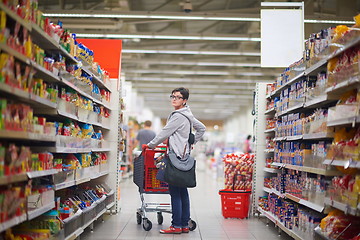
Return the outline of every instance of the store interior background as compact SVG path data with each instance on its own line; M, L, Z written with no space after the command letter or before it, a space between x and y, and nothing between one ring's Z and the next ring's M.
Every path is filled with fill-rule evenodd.
M125 80L125 86L122 90L126 106L125 114L130 121L128 134L131 140L139 129L130 122L142 123L146 120L152 120L154 129L157 133L162 127L166 118L171 111L168 96L172 89L181 86L191 89L189 104L195 116L207 125L207 152L212 153L217 150L224 152L242 151L242 144L248 135L253 135L253 124L254 118L251 113L253 106L253 92L257 82L272 82L285 68L260 68L260 0L239 1L231 0L193 0L189 1L171 0L107 0L71 1L39 0L39 6L48 14L54 13L52 18L61 20L64 27L77 34L79 38L85 38L92 34L104 34L111 38L122 38L123 46L121 61L121 75ZM304 38L325 28L337 25L333 23L310 23L305 20L339 20L352 21L352 17L356 15L360 6L360 0L304 0L305 25ZM120 14L124 17L104 18L92 18L60 17L56 14L90 13ZM185 19L191 16L195 17L208 15L220 18L233 17L243 19L238 21L201 20ZM217 38L217 40L193 40L203 36ZM295 2L293 1L265 1L269 2Z

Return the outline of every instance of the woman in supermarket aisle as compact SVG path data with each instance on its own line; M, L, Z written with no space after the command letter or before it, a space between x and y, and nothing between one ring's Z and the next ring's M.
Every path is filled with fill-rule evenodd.
M179 161L187 158L190 153L192 146L189 142L189 130L192 126L196 131L194 144L199 141L204 134L206 129L204 124L194 117L187 103L189 96L189 90L180 86L172 91L170 97L171 103L174 108L174 110L169 116L166 124L160 132L151 142L146 145L150 148L154 148L167 139L168 139L168 151L173 151L176 155ZM166 234L181 233L189 233L190 209L190 202L187 188L180 187L169 185L169 191L171 199L172 217L172 223L170 227L166 229L161 229L160 233Z

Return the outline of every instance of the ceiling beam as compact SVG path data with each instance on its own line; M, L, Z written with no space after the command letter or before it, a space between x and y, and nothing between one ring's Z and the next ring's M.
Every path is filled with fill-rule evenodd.
M167 1L155 8L150 11L156 11L163 7L167 5L173 1L175 0L167 0Z

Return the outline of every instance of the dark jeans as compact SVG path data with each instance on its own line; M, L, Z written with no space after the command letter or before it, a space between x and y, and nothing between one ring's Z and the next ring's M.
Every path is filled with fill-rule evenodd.
M178 187L169 185L169 190L171 198L172 214L172 226L177 228L181 228L188 227L188 223L190 219L190 202L187 188Z

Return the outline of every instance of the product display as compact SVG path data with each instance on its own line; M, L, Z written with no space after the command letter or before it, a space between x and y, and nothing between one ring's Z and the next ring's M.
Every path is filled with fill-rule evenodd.
M76 41L76 36L63 28L61 22L55 23L44 17L38 9L36 0L27 1L2 1L0 5L0 39L1 43L0 66L0 90L2 96L0 100L0 177L2 188L0 195L1 206L0 223L1 239L69 239L76 235L78 230L88 226L114 205L115 192L104 184L104 178L109 172L108 156L112 149L106 147L103 139L108 139L111 111L109 106L110 101L109 74L91 59L89 66L80 61L82 52L78 49L84 46ZM72 216L79 221L68 219Z
M329 213L326 217L321 220L320 227L324 235L332 239L347 240L345 239L357 240L360 232L359 226L360 224L360 218L358 217L349 216L344 214L341 211L335 210Z
M359 185L360 152L359 147L359 90L357 85L359 74L359 33L352 28L341 25L325 29L316 34L312 34L306 42L303 58L285 69L275 83L266 85L266 106L264 110L266 117L264 132L266 136L263 140L265 144L265 164L264 191L269 192L269 196L259 198L259 211L271 219L275 218L279 220L282 229L287 229L288 234L296 239L315 239L315 232L330 239L356 239L359 235L358 213L360 192ZM339 210L330 212L326 218L322 213L335 208ZM359 16L354 18L356 22L355 28L360 25ZM280 167L276 172L273 167ZM274 106L275 111L269 110Z
M239 155L235 154L227 154L223 159L225 165L224 169L225 177L225 189L234 190L251 190L252 186L252 178L254 158L254 154L243 154Z

